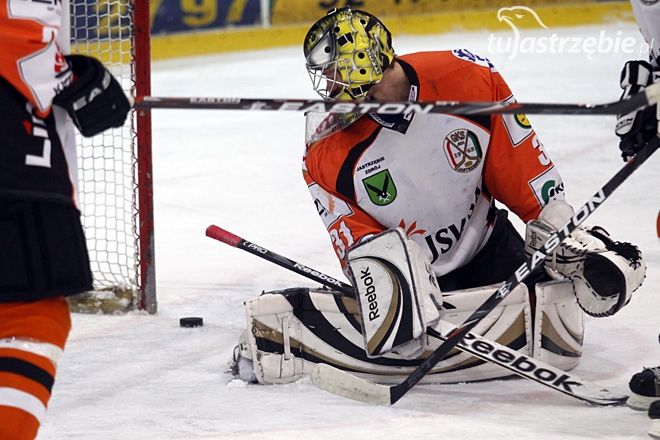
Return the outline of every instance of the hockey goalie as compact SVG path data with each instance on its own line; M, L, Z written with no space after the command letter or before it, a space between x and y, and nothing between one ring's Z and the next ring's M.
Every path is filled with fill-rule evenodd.
M233 371L243 379L263 383L292 382L307 374L316 363L326 363L378 382L399 382L441 343L427 334L427 327L444 333L448 325L459 325L575 212L565 200L563 180L525 114L466 116L439 114L358 114L324 115L309 113L307 146L303 164L303 175L343 269L356 291L356 299L331 290L298 288L265 293L245 303L247 327L234 354ZM614 240L603 227L582 225L554 250L553 254L474 328L472 332L564 370L576 367L582 355L585 316L608 317L623 308L644 279L645 265L637 246ZM367 12L344 8L332 11L312 26L303 43L306 66L315 90L326 100L394 101L514 101L511 90L489 60L463 49L395 55L390 33L382 22ZM511 374L497 366L454 350L425 377L424 381L449 382L482 380ZM511 212L527 223L524 240L508 220ZM509 209L498 209L496 202Z

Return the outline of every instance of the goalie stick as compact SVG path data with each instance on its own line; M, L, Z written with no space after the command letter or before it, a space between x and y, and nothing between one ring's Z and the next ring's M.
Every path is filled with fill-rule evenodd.
M468 333L456 347L485 361L494 363L522 377L539 383L569 396L590 404L603 406L624 404L628 396L611 392L606 389L600 389L576 376L525 355L498 343L472 333ZM210 225L206 231L206 236L246 251L336 290L347 296L355 297L355 292L352 286L337 280L320 272L263 248L215 225ZM353 395L360 388L362 379L326 364L317 364L312 371L312 380L317 387L341 396L350 393L352 398L370 403L377 403L387 404L389 396L389 388L384 385L373 384L368 394L364 394L364 399L360 399L361 394ZM446 341L446 337L431 327L426 330L430 336ZM358 385L352 386L354 378Z
M640 166L658 149L660 142L660 137L656 137L638 152L636 156L628 162L593 196L589 199L563 227L551 235L541 248L537 251L508 278L502 287L498 289L480 306L470 315L466 321L446 336L446 341L442 344L411 373L403 382L392 386L376 384L351 375L340 370L333 371L324 378L329 381L335 381L335 385L339 385L344 381L348 385L336 388L333 392L346 397L371 403L385 405L390 405L395 403L402 397L417 383L465 337L472 328L492 310L519 284L532 272L541 265L550 253L573 231L587 218ZM329 369L323 367L321 374L327 373Z
M521 377L537 382L554 390L594 406L608 406L623 405L629 396L621 393L617 393L601 388L565 371L518 352L510 348L476 334L467 332L455 347L461 350L483 360L500 366ZM311 377L314 384L320 388L334 394L371 404L383 405L391 405L390 386L370 382L345 371L326 364L318 364L312 368ZM446 342L448 337L434 329L429 327L426 334Z
M292 260L261 247L215 225L210 225L206 230L206 236L253 254L259 257L318 282L329 287L334 288L347 295L355 298L355 294L351 286L338 280Z
M309 99L260 99L221 97L164 97L138 96L133 106L138 110L161 109L213 109L232 110L326 112L333 113L377 113L382 114L423 113L470 114L518 113L537 114L564 114L609 115L625 114L660 102L660 84L654 84L627 99L601 104L522 103L512 102L461 102L457 101L401 102L352 102L348 101L338 102Z

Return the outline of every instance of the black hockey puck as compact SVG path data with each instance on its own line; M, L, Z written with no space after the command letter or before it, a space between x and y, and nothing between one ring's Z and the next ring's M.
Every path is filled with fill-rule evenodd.
M199 317L183 317L185 318L180 318L180 326L183 327L190 328L195 327L199 327L203 326L203 318Z

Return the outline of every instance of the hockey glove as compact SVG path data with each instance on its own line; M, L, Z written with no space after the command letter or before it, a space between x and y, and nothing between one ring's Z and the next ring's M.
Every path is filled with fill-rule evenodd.
M409 360L416 357L425 349L426 327L435 324L440 316L439 309L442 302L442 296L434 273L427 258L417 243L407 238L401 229L395 227L361 242L350 249L348 253L347 262L352 280L358 294L358 304L366 353L368 357L377 357L393 352Z
M626 161L633 156L648 142L656 136L660 135L660 108L657 104L645 109L636 111L623 115L618 115L615 132L621 138L619 147L622 153L622 158ZM627 99L631 96L642 91L649 85L660 80L660 71L654 71L652 65L644 61L628 61L622 70L620 84L624 90L621 99Z
M110 72L96 58L80 55L70 55L65 57L70 65L74 74L74 78L70 85L66 87L53 99L53 103L65 109L83 136L91 137L109 128L122 126L130 109L130 104L120 85Z
M585 313L595 317L601 317L613 315L629 302L632 294L643 282L646 268L641 253L637 247L629 243L615 242L603 228L596 226L590 227L581 225L563 241L545 261L545 270L556 279L569 278L573 283L578 303ZM573 209L564 201L556 200L549 203L542 211L538 219L528 223L526 233L526 252L530 255L541 247L550 235L565 224L572 215Z

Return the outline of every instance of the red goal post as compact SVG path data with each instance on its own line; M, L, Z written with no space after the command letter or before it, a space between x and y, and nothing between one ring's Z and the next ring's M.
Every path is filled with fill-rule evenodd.
M157 313L155 274L151 136L151 116L149 111L133 111L123 127L109 130L92 138L84 138L78 134L76 139L78 160L78 199L87 240L96 291L74 297L71 303L74 310L98 313L120 313L131 310L143 310L149 313ZM118 79L129 97L150 96L150 17L148 0L69 0L71 52L93 56L101 60Z

